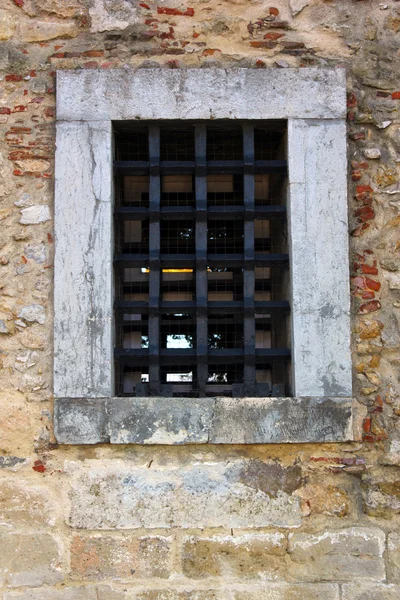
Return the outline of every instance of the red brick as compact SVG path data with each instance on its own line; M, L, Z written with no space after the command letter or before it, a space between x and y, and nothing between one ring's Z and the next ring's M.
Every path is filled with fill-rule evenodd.
M157 10L158 14L162 14L178 16L194 16L195 12L193 8L187 8L186 11L182 11L178 9L174 8L164 7L159 7L158 5Z
M381 308L381 303L377 300L373 300L373 301L365 303L360 306L359 313L362 314L366 314L377 311Z
M365 192L373 192L373 190L370 185L358 185L356 188L356 192L359 194Z
M400 91L395 91L397 92L393 92L392 95L392 99L400 99Z
M286 35L282 33L272 32L270 32L264 35L264 39L271 40L276 40Z
M13 74L9 74L5 76L5 81L19 82L22 81L22 76L20 75Z
M381 283L367 277L366 279L366 283L368 288L375 291L379 291L381 287Z
M280 15L279 14L279 12L278 8L274 7L270 7L269 10L269 14L276 16Z
M104 50L89 50L82 53L82 56L87 57L103 57L104 55Z
M362 263L361 268L362 273L366 274L377 275L378 273L378 269L374 266L369 265L365 264L363 264Z
M0 107L0 114L9 114L7 115L11 114L11 109L6 107L2 107L1 109Z
M272 49L276 47L277 45L277 43L276 42L266 41L251 41L250 44L252 47L257 48L265 48Z
M347 101L347 106L350 108L354 108L357 104L357 99L354 93L350 93L348 96Z
M138 6L140 6L148 10L150 10L150 6L147 4L142 2L138 4L140 5Z

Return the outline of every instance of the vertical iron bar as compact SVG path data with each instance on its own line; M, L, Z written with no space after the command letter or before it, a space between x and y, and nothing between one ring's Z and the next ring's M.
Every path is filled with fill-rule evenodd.
M160 130L158 126L154 125L150 125L149 130L149 147L150 169L149 196L150 200L149 207L149 265L150 269L149 280L149 389L150 395L160 395L160 314L159 310L160 298L160 279L161 275L160 258L160 196L161 192L160 181Z
M254 260L255 256L254 243L254 221L255 199L254 164L254 127L250 124L243 124L243 131L244 177L244 275L243 279L244 311L244 394L247 396L256 396L255 336L256 338L255 325L254 297L255 289L255 281Z
M196 324L197 382L199 396L204 396L208 377L208 330L207 307L208 288L207 275L207 188L206 165L206 129L205 124L196 125L195 132L195 158L196 162L195 181L196 211L196 229L195 233L196 247L196 311L197 315Z

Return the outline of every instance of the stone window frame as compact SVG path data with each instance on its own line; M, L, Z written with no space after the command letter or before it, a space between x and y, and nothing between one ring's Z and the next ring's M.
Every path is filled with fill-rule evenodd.
M55 231L54 362L55 432L59 444L119 443L156 444L214 443L219 444L241 444L352 441L360 435L352 394L352 368L350 348L350 309L347 204L346 118L346 81L344 69L268 69L204 69L170 70L165 69L57 71L57 116L55 186ZM294 398L137 398L113 397L113 172L112 121L143 120L172 120L233 119L252 120L285 119L288 123L288 216L291 289L292 374Z

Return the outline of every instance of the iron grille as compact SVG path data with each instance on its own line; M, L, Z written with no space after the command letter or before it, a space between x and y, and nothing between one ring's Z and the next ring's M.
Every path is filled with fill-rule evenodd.
M285 122L166 122L159 123L119 124L115 132L115 311L116 335L115 354L117 395L138 396L281 396L290 393L289 385L290 353L289 344L288 257L286 227L286 198Z

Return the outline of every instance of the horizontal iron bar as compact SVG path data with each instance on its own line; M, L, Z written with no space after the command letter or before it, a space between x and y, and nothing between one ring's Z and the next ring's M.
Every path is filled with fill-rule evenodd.
M246 163L242 160L214 160L212 161L206 161L206 171L214 173L218 172L222 174L229 173L242 172ZM196 166L194 161L160 161L160 169L162 173L186 173L194 172ZM116 171L122 174L137 174L150 168L150 163L146 161L114 161L114 167ZM287 161L283 160L256 160L254 163L255 172L271 173L274 172L285 172L287 168Z
M196 258L195 254L161 254L161 263L163 268L184 268L194 266ZM217 266L231 267L236 266L241 267L245 263L244 254L207 254L207 264ZM135 254L121 254L114 257L115 264L125 268L144 267L149 261L149 255ZM255 266L273 266L284 267L288 265L289 261L289 255L283 254L256 254L254 262Z
M208 301L206 309L214 314L235 313L240 313L243 309L244 305L242 301ZM267 314L271 312L290 312L290 302L286 301L254 301L255 312L261 314ZM195 312L196 308L196 301L161 301L160 304L161 309L168 311L172 310L176 313ZM126 312L130 314L137 312L148 312L148 303L145 301L115 301L114 308L120 312Z
M160 349L160 357L164 365L180 363L185 364L190 364L196 356L196 348L184 349ZM222 364L227 363L232 364L241 360L244 354L244 348L229 348L227 349L208 349L209 364ZM122 364L128 364L127 361L137 364L146 364L142 361L148 359L149 355L148 349L128 349L114 348L114 357ZM269 348L267 349L256 349L256 363L274 361L290 360L291 352L289 348Z
M245 210L243 205L223 205L219 206L208 206L207 211L208 217L214 219L243 219ZM196 213L196 208L189 206L170 206L166 207L161 207L160 212L161 219L170 220L168 219L183 220L194 217ZM126 220L145 220L149 218L149 208L145 207L117 207L114 212L115 216L119 219ZM286 206L282 205L270 205L266 206L256 206L254 212L254 219L281 218L286 215Z

